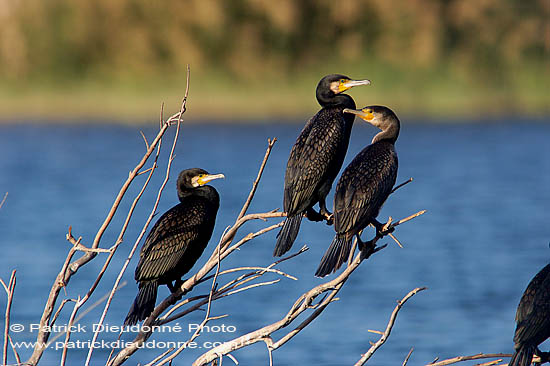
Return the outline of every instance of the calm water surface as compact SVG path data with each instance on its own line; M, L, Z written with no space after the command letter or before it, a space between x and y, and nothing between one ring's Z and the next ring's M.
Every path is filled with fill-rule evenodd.
M389 341L371 358L370 365L400 365L411 347L415 347L409 365L421 365L438 358L477 353L512 352L515 308L529 280L550 260L550 218L550 125L531 121L493 121L489 124L473 123L439 125L420 124L404 120L397 146L400 162L398 182L413 177L415 181L391 196L381 212L380 220L403 217L425 208L429 213L396 229L396 234L406 247L401 249L388 239L389 246L361 265L339 294L340 301L332 304L315 322L274 354L276 365L351 365L379 338L367 330L384 328L397 300L415 287L426 286L430 289L413 297L401 311ZM24 331L10 333L15 341L33 341L36 335L29 325L38 323L51 284L59 270L69 248L65 235L69 226L89 246L122 184L145 150L138 128L115 126L68 126L20 124L0 127L0 194L10 193L0 212L0 277L6 282L12 269L17 269L17 287L10 321L23 325ZM221 196L221 205L213 238L206 251L210 254L225 227L232 224L245 199L265 150L268 137L279 138L249 212L262 212L281 207L284 170L290 149L303 125L272 123L257 125L192 125L183 127L169 184L160 202L159 213L177 203L174 185L178 171L190 167L202 167L213 173L223 172L227 179L213 183ZM213 303L212 315L230 314L210 324L229 327L226 333L208 333L196 340L201 349L188 349L174 363L187 366L210 346L204 342L225 341L281 319L301 294L322 281L312 276L333 235L332 226L304 221L294 250L307 243L311 250L279 267L300 280L289 279ZM88 304L96 302L109 291L152 206L162 179L171 142L167 137L160 160L160 169L146 191L110 268ZM238 253L222 263L222 268L271 264L276 232L271 232L245 245ZM137 291L132 275L137 261L135 257L123 278L128 282L116 295L106 319L108 326L120 326ZM61 298L84 296L103 263L103 254L78 272ZM125 214L146 176L141 176L129 191L111 227L103 238L102 247L109 247L115 241ZM346 164L369 142L376 130L372 127L356 121L347 157ZM154 334L151 341L187 340L191 334L187 327L202 320L205 312L196 312L178 321L182 331ZM263 343L233 353L242 365L268 364L268 356ZM86 328L73 334L73 340L88 340L104 306L103 302L78 321ZM147 363L160 353L161 349L141 349L127 364ZM57 365L62 352L53 350L46 352L41 365ZM69 364L82 364L88 349L69 351ZM95 351L91 363L103 365L110 351L107 347ZM241 236L276 221L249 224L240 231ZM99 340L114 341L119 333L104 331ZM66 324L72 307L66 307L57 324ZM192 294L205 294L211 284L202 284ZM150 140L156 133L153 127L142 130ZM165 287L159 289L159 298L169 294ZM20 347L23 360L32 353ZM6 298L2 293L0 307L5 308ZM123 340L133 340L132 334L124 334Z

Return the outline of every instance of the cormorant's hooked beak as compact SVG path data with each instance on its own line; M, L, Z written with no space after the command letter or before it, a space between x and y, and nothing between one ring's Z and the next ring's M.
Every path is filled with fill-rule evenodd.
M371 84L370 80L366 79L362 80L351 80L341 81L338 88L340 93L350 89L351 88L357 86L365 85L369 85Z
M196 182L198 186L202 186L213 180L223 178L225 178L226 177L222 174L206 174L204 175L203 175L196 177L193 178L194 183Z
M362 119L370 123L371 123L374 118L374 115L372 109L368 108L360 109L355 109L345 108L342 113L348 113L356 115Z

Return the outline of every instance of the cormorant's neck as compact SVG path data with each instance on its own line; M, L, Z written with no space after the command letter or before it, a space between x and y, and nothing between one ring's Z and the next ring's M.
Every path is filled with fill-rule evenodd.
M390 124L386 129L380 132L376 135L374 137L372 141L373 144L379 141L387 141L393 144L394 144L398 137L400 129L400 125L399 120L395 117L395 122Z
M352 97L346 94L335 94L332 92L328 92L324 93L318 92L316 95L319 104L323 107L340 105L344 108L356 109L355 103Z
M198 197L196 196L204 197L209 200L215 202L219 205L219 195L215 188L208 185L194 188L183 188L178 190L178 197L181 203L189 196L193 196Z

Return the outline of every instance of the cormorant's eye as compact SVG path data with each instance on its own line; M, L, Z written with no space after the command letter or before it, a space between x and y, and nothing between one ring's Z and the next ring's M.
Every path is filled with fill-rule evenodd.
M347 82L347 79L340 79L340 83L342 84Z

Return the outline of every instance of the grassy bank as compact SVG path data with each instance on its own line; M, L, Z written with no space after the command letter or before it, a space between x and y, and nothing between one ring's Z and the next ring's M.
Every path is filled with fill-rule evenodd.
M479 75L473 78L465 72L448 68L442 70L424 69L407 70L378 65L340 67L335 66L295 73L263 75L241 79L221 73L192 72L187 120L210 119L253 121L277 118L301 120L319 109L314 96L314 90L320 76L335 71L343 72L354 78L370 78L372 86L353 89L349 92L360 106L371 104L382 104L390 106L402 115L444 120L457 117L472 118L487 116L510 115L543 116L550 115L550 72L538 72L542 68L535 67L508 73L505 79ZM5 121L25 119L51 120L71 122L88 119L117 120L126 123L143 123L158 120L161 103L165 103L167 114L178 110L185 88L185 74L170 73L170 77L163 76L147 79L133 75L111 79L100 76L90 77L85 80L36 80L20 83L15 81L3 82L0 87L0 120Z

